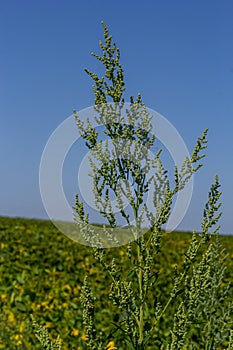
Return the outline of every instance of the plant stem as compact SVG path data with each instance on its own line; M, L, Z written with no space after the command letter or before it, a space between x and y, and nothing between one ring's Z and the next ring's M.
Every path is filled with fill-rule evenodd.
M141 345L143 342L143 334L144 322L143 297L143 277L142 264L143 260L142 251L141 245L139 240L139 244L137 246L137 253L139 269L138 274L139 297L140 306L139 309L139 321L138 325L139 329L139 344ZM136 223L137 238L138 236L139 238L140 228L137 220L138 216L138 213L135 207L134 209L134 215Z

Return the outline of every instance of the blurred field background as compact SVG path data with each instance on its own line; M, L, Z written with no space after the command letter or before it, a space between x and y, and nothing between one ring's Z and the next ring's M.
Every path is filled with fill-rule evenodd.
M80 291L85 275L89 274L89 281L93 287L96 298L96 327L110 336L105 342L112 340L111 333L115 328L110 322L118 321L117 311L108 300L108 293L111 282L99 264L94 260L91 248L74 242L59 232L52 223L48 221L17 218L0 217L0 309L1 313L0 320L0 349L42 349L33 333L30 314L41 324L45 325L54 339L60 334L64 342L64 349L85 349L85 336L82 325L82 311L80 301ZM180 267L184 259L185 252L191 238L191 233L179 232L164 233L162 248L154 268L160 274L151 298L157 298L163 303L167 298L172 285L172 272L175 266ZM223 236L219 238L228 255L225 262L227 266L224 283L232 282L233 272L233 236ZM117 262L123 269L122 273L126 272L126 279L130 268L126 252L126 246L115 248L107 249L107 257L110 261L114 256ZM161 336L166 336L170 319L163 319L160 325ZM151 317L149 309L147 317Z

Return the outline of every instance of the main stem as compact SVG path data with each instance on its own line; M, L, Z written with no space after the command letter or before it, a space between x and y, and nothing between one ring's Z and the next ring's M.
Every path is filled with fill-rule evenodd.
M143 304L143 294L142 277L142 270L140 267L138 274L139 290L140 302L140 306L139 323L139 343L142 344L143 340L143 335L144 321ZM142 257L141 255L140 248L138 245L138 256L139 266L141 266Z
M141 250L141 246L139 243L137 246L137 253L139 269L138 274L139 297L140 302L139 315L139 320L138 324L139 332L139 343L140 345L143 343L143 339L144 319L143 300L143 279L142 262L143 258ZM138 213L136 209L134 207L134 215L136 222L137 238L138 240L139 236L140 228L139 228L137 219L138 217Z

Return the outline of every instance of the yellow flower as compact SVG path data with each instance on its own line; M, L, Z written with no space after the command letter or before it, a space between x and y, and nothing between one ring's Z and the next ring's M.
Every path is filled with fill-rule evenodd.
M64 287L64 289L67 289L69 291L73 290L72 289L70 285L68 284L67 283Z
M81 290L81 286L79 285L77 285L77 286L73 288L73 293L74 295L78 294L78 291Z
M89 270L89 274L92 275L96 273L96 272L95 268L91 267Z
M25 323L23 320L20 324L19 329L20 332L22 332L24 328L25 324Z
M115 346L115 345L114 341L110 341L107 346L107 350L112 350L117 349Z
M82 335L81 339L82 338L84 340L86 340L86 335Z
M7 295L6 294L2 294L1 296L1 300L4 302L7 298Z
M12 313L10 313L8 317L9 322L13 323L15 320L14 314Z
M79 332L79 330L78 329L74 329L71 333L71 335L76 336L78 336Z
M52 323L50 322L46 322L45 327L46 328L50 328L52 325Z
M16 346L18 346L22 344L22 341L20 339L16 344Z
M56 269L56 268L55 266L52 270L52 274L54 275L58 275L58 273Z

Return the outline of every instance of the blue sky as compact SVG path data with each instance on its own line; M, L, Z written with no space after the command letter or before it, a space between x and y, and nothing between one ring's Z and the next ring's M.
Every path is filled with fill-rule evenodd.
M194 192L189 210L179 228L185 230L199 229L204 205L207 199L208 191L216 173L218 173L222 188L223 216L221 222L221 233L233 233L233 164L232 157L233 101L233 1L180 1L102 1L25 1L10 0L0 2L0 29L2 34L0 40L0 109L1 113L0 146L1 169L0 176L0 215L42 218L47 218L40 196L38 174L41 155L49 136L64 119L71 115L74 108L80 110L93 104L92 82L83 69L87 67L94 71L99 69L99 65L89 52L99 50L98 42L102 37L101 21L104 20L121 51L121 61L125 72L126 88L126 99L140 92L146 105L160 113L176 127L191 152L197 138L205 128L209 128L207 156L204 161L205 165L195 177Z

